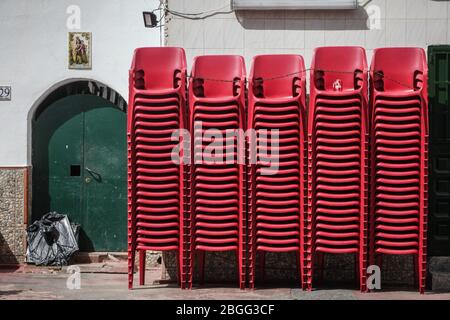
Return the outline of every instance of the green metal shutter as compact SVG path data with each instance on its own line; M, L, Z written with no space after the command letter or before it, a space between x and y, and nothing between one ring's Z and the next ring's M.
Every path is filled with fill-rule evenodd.
M429 66L429 92L430 114L430 165L429 216L429 239L430 255L450 255L450 118L449 114L450 104L449 98L450 92L450 46L431 46L428 48Z

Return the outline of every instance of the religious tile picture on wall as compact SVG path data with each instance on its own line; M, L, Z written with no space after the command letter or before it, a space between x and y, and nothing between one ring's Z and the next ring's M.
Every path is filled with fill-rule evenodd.
M92 69L92 36L91 32L69 32L68 37L68 45L69 65L69 69Z

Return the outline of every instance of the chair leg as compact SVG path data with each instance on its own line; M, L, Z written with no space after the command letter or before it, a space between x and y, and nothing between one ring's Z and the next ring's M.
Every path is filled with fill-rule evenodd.
M133 288L134 271L135 267L135 250L134 246L131 245L130 244L131 248L128 253L128 288L131 289Z
M256 251L254 247L249 254L249 260L250 260L248 265L249 277L249 287L250 289L254 289L255 287L255 283L256 263L255 261L256 257Z
M419 253L417 256L417 274L419 290L420 294L424 294L425 293L426 279L426 258L424 258L424 254Z
M145 271L146 260L146 251L144 250L139 250L139 274L140 284L141 286L145 284Z

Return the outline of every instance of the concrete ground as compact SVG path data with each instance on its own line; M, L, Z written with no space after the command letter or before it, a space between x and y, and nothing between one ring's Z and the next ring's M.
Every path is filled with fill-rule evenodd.
M21 299L50 299L54 300L79 299L88 300L107 299L161 299L165 300L178 299L190 300L205 299L221 299L225 300L234 299L262 300L266 299L299 300L404 300L450 300L450 293L435 293L431 292L421 295L414 290L396 289L384 290L380 292L364 294L352 289L318 289L311 292L305 292L298 288L280 287L268 287L242 291L232 285L225 286L211 284L189 290L182 290L172 283L161 284L161 269L156 268L147 270L146 275L146 286L142 287L136 286L135 290L127 290L126 263L115 263L81 265L80 289L69 289L66 283L72 284L77 283L69 279L70 274L66 268L59 269L55 268L24 266L14 269L0 269L0 300ZM136 275L135 284L139 283Z

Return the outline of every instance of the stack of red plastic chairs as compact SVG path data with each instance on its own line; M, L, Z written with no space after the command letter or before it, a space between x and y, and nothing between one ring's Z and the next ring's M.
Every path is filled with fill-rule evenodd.
M367 67L365 51L359 47L323 47L315 50L312 65L308 132L308 221L306 235L305 271L307 282L306 287L311 290L313 277L313 257L318 263L320 271L323 274L324 254L354 254L360 289L366 291L365 273L367 258L367 223L368 153L367 84Z
M171 139L173 132L185 127L186 79L186 63L184 50L179 48L141 48L136 50L130 72L130 106L128 112L128 208L129 288L133 286L133 275L136 249L139 253L140 284L144 285L145 275L145 250L164 251L176 251L179 255L179 270L183 260L183 250L180 250L180 231L184 206L183 183L183 164L178 165L172 161L172 151L179 142ZM184 287L184 280L179 271L179 281Z
M205 255L209 252L235 252L240 288L246 287L246 265L249 269L249 287L255 287L256 256L260 257L261 270L264 275L266 253L295 252L298 262L297 270L304 289L312 289L315 266L323 278L324 256L332 254L352 254L355 258L355 272L361 291L366 291L366 271L369 245L371 263L381 265L381 255L413 255L420 292L424 292L426 269L428 146L427 67L425 52L417 48L388 48L375 50L371 66L370 108L368 108L368 74L365 50L359 47L324 47L316 49L311 66L309 111L305 105L306 89L303 57L296 55L261 55L254 58L248 88L248 109L245 110L246 83L243 57L230 55L202 56L195 58L189 83L189 102L186 101L186 63L183 48L137 48L131 68L128 119L128 208L129 288L133 285L135 251L139 252L140 285L145 281L145 254L147 250L177 252L179 282L182 288L192 288L194 259L198 259L201 283L204 279ZM190 142L180 133L177 129L190 129ZM368 229L369 193L371 213L370 234ZM183 139L184 150L176 154L181 141L173 136ZM244 134L245 129L255 130Z
M193 249L199 261L200 277L200 283L204 280L205 252L215 252L234 251L236 255L240 287L245 288L245 274L244 247L246 242L245 233L245 195L243 186L245 170L244 160L244 156L238 153L244 149L240 147L239 130L245 125L244 118L245 94L245 65L242 56L201 56L194 59L189 86L189 104L193 159L191 173L191 195L192 233ZM219 147L214 148L211 143Z
M381 268L381 255L413 255L420 292L424 293L426 270L427 192L428 178L428 119L427 96L427 71L426 56L423 49L415 48L386 48L375 50L371 68L371 88L372 154L371 213L372 220L371 241L371 255Z
M306 97L305 79L306 75L303 58L298 55L262 55L254 57L249 83L247 129L254 129L254 135L247 133L248 149L247 157L248 169L248 205L249 285L252 289L255 284L255 267L257 254L261 257L260 265L264 279L265 252L295 252L297 259L298 276L301 282L303 262L303 230L304 208L304 145L306 124L305 95Z

